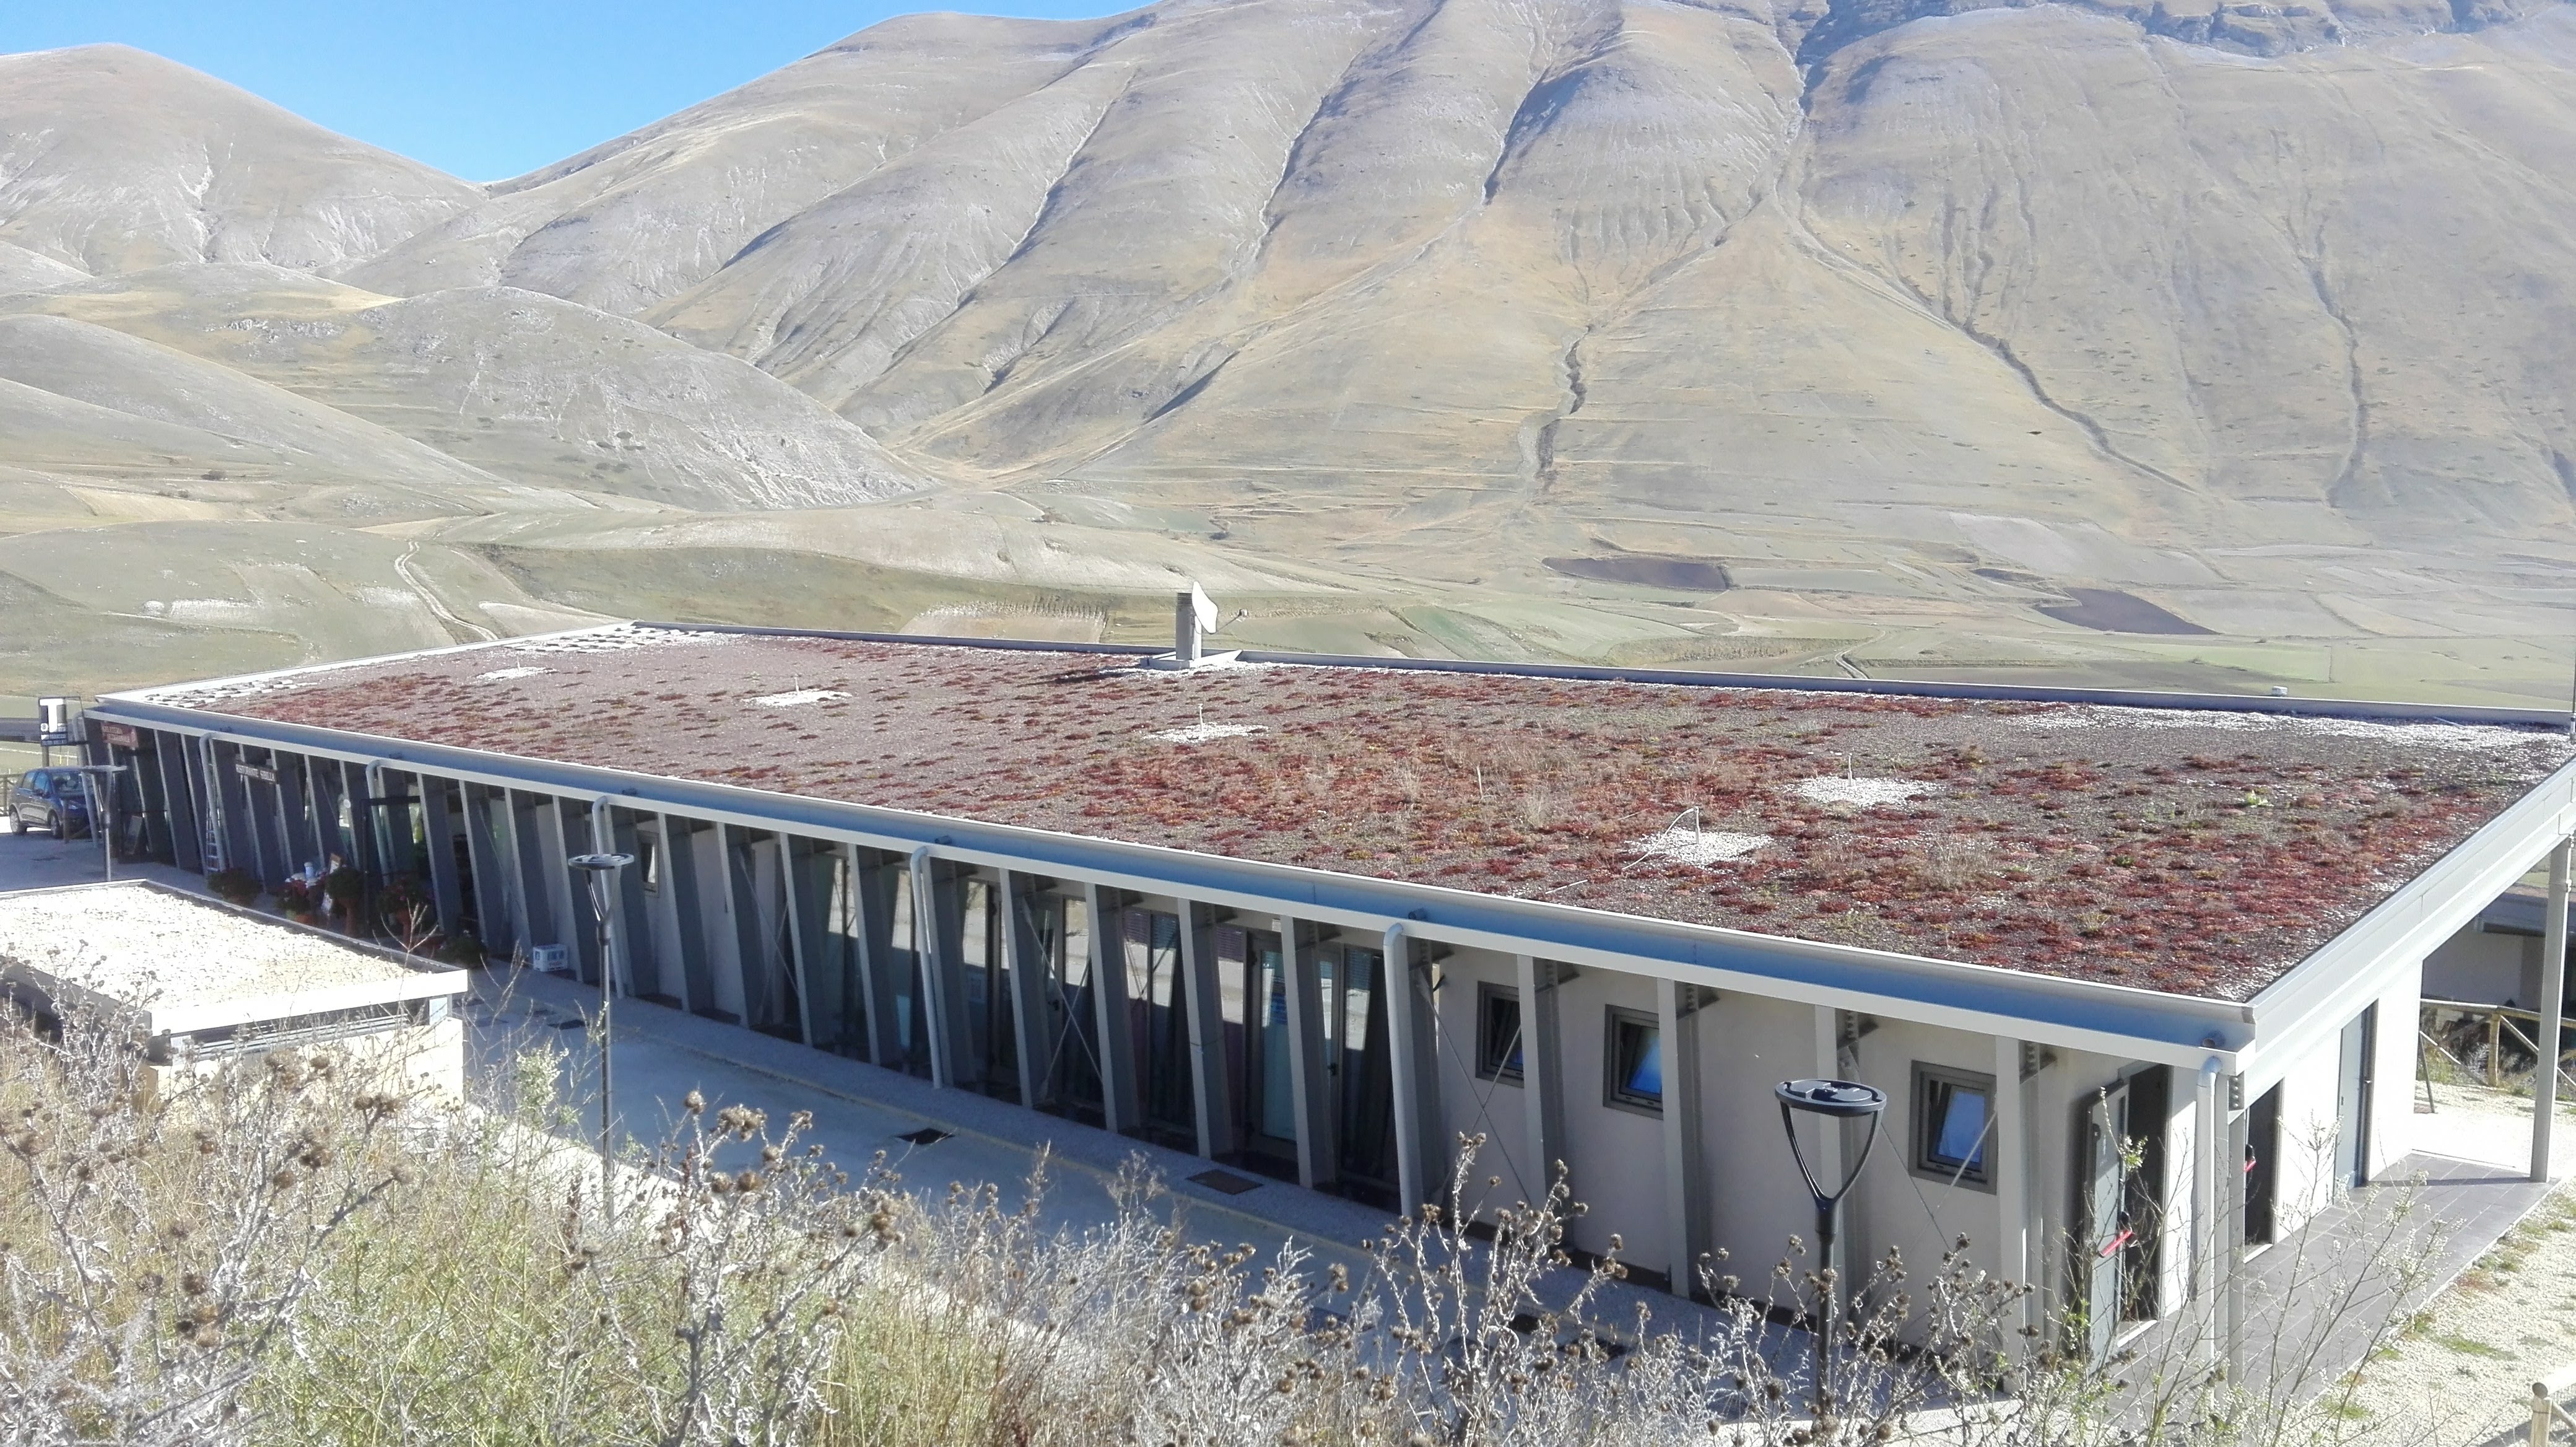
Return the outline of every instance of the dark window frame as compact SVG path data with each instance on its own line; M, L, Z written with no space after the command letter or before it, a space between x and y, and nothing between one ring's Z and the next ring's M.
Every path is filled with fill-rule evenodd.
M1994 1192L1994 1159L2001 1146L1996 1122L1998 1082L1993 1074L1918 1061L1912 1063L1912 1124L1908 1160L1913 1175L1964 1188ZM1975 1156L1968 1162L1942 1157L1937 1150L1944 1115L1954 1092L1972 1091L1984 1099L1984 1118Z
M1651 1096L1628 1088L1626 1081L1634 1073L1640 1054L1630 1055L1623 1044L1623 1031L1638 1031L1643 1039L1652 1040L1660 1054L1660 1020L1654 1012L1614 1005L1605 1007L1604 1064L1604 1104L1610 1108L1661 1118L1664 1108L1662 1090Z
M1516 987L1480 980L1478 987L1476 1012L1477 1076L1481 1079L1520 1086L1524 1080L1524 1067L1515 1061L1525 1060L1528 1047L1527 1022ZM1508 1006L1512 1015L1511 1029L1507 1036L1498 1029L1497 1006Z

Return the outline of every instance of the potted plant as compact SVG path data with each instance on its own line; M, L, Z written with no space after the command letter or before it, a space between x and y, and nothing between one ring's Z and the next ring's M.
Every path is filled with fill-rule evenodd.
M353 936L360 934L358 909L365 893L366 885L364 874L352 866L341 862L323 876L322 888L332 908L342 919L345 932Z
M470 931L460 931L457 935L445 941L435 955L443 963L470 969L482 968L487 961L489 951Z
M248 907L262 894L262 885L256 876L246 869L235 866L216 871L207 877L207 888L218 897L235 905Z
M317 925L325 902L319 886L298 876L289 878L273 892L280 910L296 922L309 925Z

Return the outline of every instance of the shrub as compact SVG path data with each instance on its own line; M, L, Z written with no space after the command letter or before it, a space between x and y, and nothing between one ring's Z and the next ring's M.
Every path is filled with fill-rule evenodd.
M245 868L235 866L216 871L207 876L207 888L219 898L239 906L248 906L258 899L264 889L257 877Z

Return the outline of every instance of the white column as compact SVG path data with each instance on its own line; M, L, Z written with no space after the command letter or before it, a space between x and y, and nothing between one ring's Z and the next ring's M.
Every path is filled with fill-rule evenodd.
M1276 919L1287 976L1287 999L1291 1074L1299 1185L1312 1189L1333 1179L1336 1158L1331 1135L1333 1117L1323 1053L1322 997L1311 928L1284 913Z
M1701 1161L1701 1120L1698 1059L1699 989L1667 979L1657 980L1657 1011L1663 1058L1662 1134L1664 1150L1664 1187L1669 1286L1674 1293L1688 1298L1695 1292L1697 1262L1706 1234L1704 1226L1706 1192ZM1524 1071L1529 1056L1524 1042Z
M2549 855L2550 878L2544 934L2539 1011L2541 1018L2537 1040L2539 1059L2535 1074L2530 1179L2542 1183L2551 1177L2553 1162L2553 1138L2559 1046L2563 1023L2571 858L2576 842L2561 840Z
M1410 943L1401 922L1388 925L1383 938L1383 976L1380 985L1386 1000L1393 1115L1398 1160L1399 1210L1407 1216L1416 1213L1436 1188L1428 1179L1419 1092L1430 1063L1418 1058L1415 1018L1418 1011L1413 987Z
M1053 962L1043 957L1033 915L1038 905L1032 876L1002 869L995 891L995 907L1005 912L1001 933L1004 959L1009 976L1014 1050L1023 1105L1033 1109L1042 1106L1054 1041L1046 1029L1044 978Z
M926 1030L930 1048L933 1085L943 1088L954 1087L956 1079L950 1030L952 1014L946 975L946 935L939 891L932 877L934 867L929 846L917 847L909 857L906 880L912 892L913 925L912 942L921 964L919 979L922 997L916 1004L918 1024Z
M1133 1130L1142 1123L1130 1034L1123 922L1111 891L1087 882L1083 887L1095 1007L1105 1130L1117 1133Z
M1236 1147L1221 1005L1221 989L1207 907L1184 898L1179 900L1181 967L1185 981L1185 1023L1189 1045L1197 1154L1208 1159L1231 1158Z
M1514 956L1517 988L1521 1005L1524 1102L1529 1153L1539 1178L1531 1188L1542 1196L1553 1187L1567 1154L1564 1114L1556 963L1525 955Z

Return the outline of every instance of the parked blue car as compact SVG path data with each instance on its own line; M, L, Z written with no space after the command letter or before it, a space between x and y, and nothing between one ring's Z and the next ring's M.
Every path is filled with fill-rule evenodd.
M86 837L90 832L89 802L86 782L79 773L37 769L20 776L8 794L7 812L20 830L42 826L58 838Z

